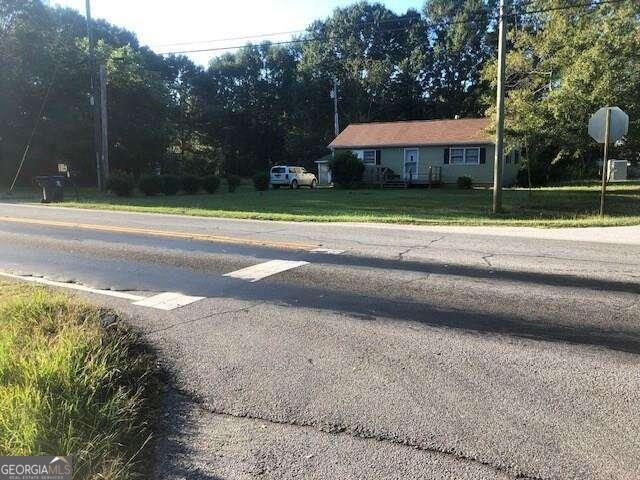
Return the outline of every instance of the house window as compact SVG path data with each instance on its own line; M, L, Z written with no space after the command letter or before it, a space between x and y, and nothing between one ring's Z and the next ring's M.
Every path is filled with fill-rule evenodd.
M480 149L478 148L466 148L465 151L465 164L479 164L480 162Z
M376 150L352 150L352 153L358 158L366 165L376 165Z
M363 153L362 160L365 165L375 165L376 163L376 154L375 150L364 150Z
M450 164L467 164L476 165L480 163L480 149L476 147L477 148L450 148Z
M465 149L461 148L451 148L450 153L450 163L453 164L464 164L465 162Z

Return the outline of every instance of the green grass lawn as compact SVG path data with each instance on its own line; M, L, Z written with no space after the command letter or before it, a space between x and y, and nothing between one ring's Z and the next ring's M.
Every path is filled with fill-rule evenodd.
M24 285L0 282L0 455L74 455L74 479L131 479L145 476L153 411L157 402L152 358L140 349L133 335L117 324L105 329L100 326L100 310L49 290Z
M71 191L67 191L66 206L182 214L218 217L302 221L386 222L391 223L466 225L521 225L545 227L633 225L640 225L640 181L608 186L608 216L601 220L597 214L599 207L599 187L598 183L534 189L530 198L527 189L505 189L504 194L504 213L495 216L490 213L491 189L460 190L456 188L426 189L369 189L345 190L324 188L292 190L284 189L258 192L245 185L233 194L223 191L213 194L144 197L136 196L125 198L82 191L80 201L73 199Z

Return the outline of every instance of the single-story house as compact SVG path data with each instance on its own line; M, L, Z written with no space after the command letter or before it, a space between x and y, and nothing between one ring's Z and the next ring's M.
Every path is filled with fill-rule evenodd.
M351 151L360 158L368 169L383 167L392 171L403 180L417 183L426 182L431 172L437 171L440 182L454 184L460 176L470 176L476 184L493 184L493 166L495 151L494 139L486 132L490 124L490 118L463 118L465 119L382 122L349 124L328 146L334 155L342 151ZM520 150L507 153L503 160L503 185L515 184L520 161Z

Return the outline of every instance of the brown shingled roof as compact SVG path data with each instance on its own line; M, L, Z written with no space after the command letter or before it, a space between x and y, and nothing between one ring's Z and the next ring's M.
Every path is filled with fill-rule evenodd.
M351 124L332 141L328 148L384 147L391 146L410 146L433 145L464 144L492 143L491 137L484 131L490 124L490 118L465 118L467 119L443 120L429 120L367 123Z

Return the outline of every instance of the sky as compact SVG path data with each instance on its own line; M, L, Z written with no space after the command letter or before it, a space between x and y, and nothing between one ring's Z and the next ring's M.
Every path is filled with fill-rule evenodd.
M242 45L250 40L244 38L225 41L209 42L210 40L243 37L251 35L302 30L315 20L328 17L336 7L342 7L352 4L353 0L174 0L91 0L92 17L104 19L111 23L135 32L141 44L147 45L157 52L184 50ZM424 0L379 0L395 13L403 13L410 8L421 9ZM74 8L84 14L86 0L49 0L49 4ZM218 53L193 53L188 55L197 63L207 65L210 57ZM264 40L281 41L291 38L291 32L252 39L254 43ZM183 44L187 42L203 42L201 43Z

